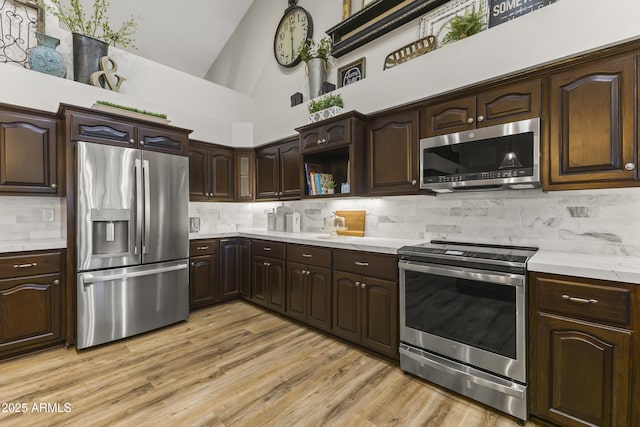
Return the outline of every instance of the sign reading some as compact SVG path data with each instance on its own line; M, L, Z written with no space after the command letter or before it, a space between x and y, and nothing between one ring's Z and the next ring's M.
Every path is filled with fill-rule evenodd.
M493 27L531 12L556 2L558 0L490 0L489 28Z

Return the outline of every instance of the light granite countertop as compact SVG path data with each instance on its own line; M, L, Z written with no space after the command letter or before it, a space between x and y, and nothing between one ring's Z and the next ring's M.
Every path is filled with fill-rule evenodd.
M44 239L40 240L18 241L0 241L0 253L27 251L54 249L61 249L67 247L66 241L63 239Z

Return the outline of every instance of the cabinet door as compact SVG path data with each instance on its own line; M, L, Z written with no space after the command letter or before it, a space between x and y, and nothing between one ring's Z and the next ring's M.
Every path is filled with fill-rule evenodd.
M251 285L251 299L252 301L265 306L267 305L267 296L269 289L269 272L268 259L260 256L253 255L252 258L251 272L252 276Z
M300 134L300 143L303 151L305 151L318 147L322 146L322 138L323 132L322 126L318 126L312 128L305 131Z
M378 194L411 193L418 191L419 170L418 147L418 110L393 114L377 119L368 124L367 150L368 176L368 191L370 195Z
M537 347L539 366L535 367L534 374L538 376L537 405L537 415L560 425L579 426L629 426L629 412L631 365L631 332L590 323L543 314L538 314L538 338Z
M140 147L149 150L181 155L188 155L188 135L187 131L182 131L146 126L137 126L137 136Z
M362 345L381 353L398 359L398 283L363 276L361 285L362 299Z
M63 340L62 331L63 320L62 299L63 294L60 274L52 274L14 279L0 280L0 357Z
M234 197L233 178L233 167L234 163L233 152L229 150L215 148L211 148L209 152L210 178L211 186L212 200L219 201L233 201Z
M254 201L254 178L255 154L253 150L249 151L237 151L235 154L235 177L234 181L235 187L235 201Z
M307 266L307 289L308 297L307 322L312 325L321 329L327 330L331 330L332 322L332 293L331 270L326 268Z
M251 244L249 239L239 239L239 260L238 258L239 268L238 279L239 283L238 285L241 296L248 299L252 298L251 291Z
M427 137L475 129L476 105L476 99L474 96L436 104L428 105L423 111L423 115L420 132L421 137Z
M66 117L67 127L72 141L82 141L98 143L103 143L111 145L118 145L128 147L135 147L135 126L131 123L116 120L110 117L97 114L85 114L73 112L75 113L68 113Z
M280 198L300 198L301 194L301 160L298 139L294 142L285 144L280 147Z
M58 159L56 133L56 119L7 111L0 111L0 192L33 194L40 193L56 195L59 190L58 172L57 165Z
M269 267L268 271L269 279L268 306L272 309L284 313L286 307L285 270L285 265L284 261L271 259L268 261Z
M533 118L540 117L540 79L503 86L477 95L477 127L484 127Z
M210 305L216 302L216 295L215 290L218 282L217 275L217 255L208 255L190 258L190 267L189 296L190 308L200 307Z
M361 343L361 310L362 306L360 296L360 276L353 274L334 270L333 275L333 320L332 331L337 335L357 343Z
M277 199L279 191L279 155L277 147L269 147L261 149L256 152L256 199Z
M222 239L220 242L220 261L219 265L220 277L217 295L219 300L229 300L237 297L239 293L239 289L241 270L242 266L240 262L240 239Z
M307 315L307 271L304 265L293 262L287 262L286 271L287 275L286 286L286 311L288 316L301 320L306 321Z
M620 185L626 181L633 182L637 179L636 150L635 136L637 119L635 111L636 97L636 60L634 55L613 60L609 59L596 62L551 76L550 83L550 108L549 112L550 134L549 164L550 168L549 184L568 184L562 188L589 188Z
M195 143L191 143L189 149L189 181L190 201L196 201L207 200L210 191L209 176L209 165L207 148Z

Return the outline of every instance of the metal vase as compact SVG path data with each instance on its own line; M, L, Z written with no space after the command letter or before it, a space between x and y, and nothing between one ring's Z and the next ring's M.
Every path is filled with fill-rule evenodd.
M67 66L63 57L55 48L60 44L60 40L54 37L49 36L43 33L35 32L38 45L29 50L28 56L30 67L33 70L59 77L66 77L67 71Z
M74 80L86 84L90 84L90 78L91 74L99 70L99 59L104 56L108 56L108 45L107 43L85 35L73 33L73 46L74 68Z
M321 58L312 58L307 61L307 71L309 82L309 90L310 98L314 98L320 96L322 93L322 84L326 79L326 61Z

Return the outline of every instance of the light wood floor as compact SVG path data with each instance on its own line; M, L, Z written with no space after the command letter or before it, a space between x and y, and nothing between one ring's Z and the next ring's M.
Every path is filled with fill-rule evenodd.
M56 349L0 363L0 409L7 411L10 403L26 403L27 414L0 413L0 426L87 426L91 425L152 426L379 426L516 426L514 420L401 372L397 365L377 358L334 339L243 302L234 302L192 313L188 321L161 330L78 353L75 349ZM46 412L33 412L33 404L55 404Z

